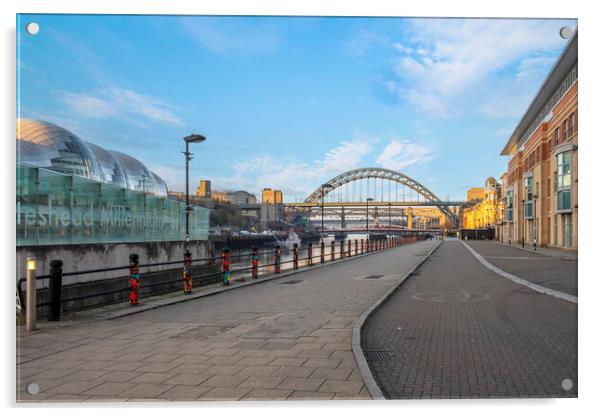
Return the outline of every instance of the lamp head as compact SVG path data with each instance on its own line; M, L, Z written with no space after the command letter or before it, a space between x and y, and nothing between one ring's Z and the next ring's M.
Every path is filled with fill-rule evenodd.
M184 137L184 141L190 143L198 143L202 142L206 140L206 137L202 135L198 134L191 134L191 135Z

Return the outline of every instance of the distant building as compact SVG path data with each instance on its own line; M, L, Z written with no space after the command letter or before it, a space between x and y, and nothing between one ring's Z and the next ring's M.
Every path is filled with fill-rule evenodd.
M262 203L269 204L282 204L283 200L282 190L274 190L270 188L264 188L262 194Z
M467 192L467 196L466 198L467 202L474 201L479 201L484 199L485 197L485 188L481 187L472 187L474 188L470 188Z
M196 196L203 197L211 198L211 181L207 180L200 180L198 186L196 190Z
M244 205L252 205L257 204L257 200L256 196L246 191L241 190L237 191L222 191L216 190L211 193L211 197L212 201L227 202L237 206Z
M475 201L474 205L465 208L463 214L463 228L471 229L480 228L488 228L497 226L502 221L503 203L501 192L501 187L493 177L488 177L485 183L485 188L472 188L468 192L468 196L478 196L481 192L475 192L471 195L471 191L477 189L483 190L481 198L477 199L473 198L468 201Z

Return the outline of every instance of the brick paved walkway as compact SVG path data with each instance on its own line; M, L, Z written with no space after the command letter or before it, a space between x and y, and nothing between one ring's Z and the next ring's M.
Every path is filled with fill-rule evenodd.
M569 302L535 292L501 277L482 266L459 241L446 241L419 270L417 274L405 281L398 291L368 320L364 329L362 343L375 378L387 398L479 398L502 397L577 397L577 305ZM560 383L569 378L574 384L570 391L563 390Z
M400 247L261 284L243 287L219 294L108 321L82 322L57 328L47 327L30 335L20 326L18 333L17 400L24 401L235 400L370 399L359 373L351 348L352 327L360 315L384 293L394 285L439 242L433 240ZM30 382L40 385L39 394L29 395L25 389Z
M536 252L530 252L510 246L503 245L488 241L474 241L468 240L467 243L490 263L507 272L529 281L548 288L572 295L577 296L577 261L543 255Z

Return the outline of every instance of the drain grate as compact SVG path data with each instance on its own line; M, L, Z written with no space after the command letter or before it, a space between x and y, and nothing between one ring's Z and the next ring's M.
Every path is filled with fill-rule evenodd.
M374 361L380 361L391 360L392 358L392 353L388 351L382 350L365 350L364 352L367 360Z
M297 284L302 282L302 280L290 280L285 282L279 283L281 285L292 285Z
M416 270L410 274L410 276L414 276L421 275L421 271L417 270Z
M368 276L367 276L363 279L379 279L383 277L385 275L370 275Z

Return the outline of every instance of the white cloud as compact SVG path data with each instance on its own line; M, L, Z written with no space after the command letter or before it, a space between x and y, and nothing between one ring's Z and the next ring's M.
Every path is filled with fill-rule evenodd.
M234 18L230 18L226 21L223 20L218 24L211 20L206 18L192 17L186 17L179 20L182 28L189 37L203 47L220 54L231 53L270 54L274 52L280 47L281 39L281 35L277 26L269 24L265 24L261 26Z
M431 160L434 156L433 152L426 146L421 145L408 140L391 140L377 159L377 163L384 168L398 171L415 164L422 163Z
M270 187L282 190L287 198L305 197L315 190L318 185L347 170L360 167L364 158L373 151L373 139L341 141L338 146L328 151L322 159L309 163L294 161L283 161L270 155L260 155L238 163L234 164L234 176L212 179L215 183L215 188L244 189L250 190L259 194L262 187Z
M166 104L155 98L126 89L114 87L110 87L87 93L59 92L60 98L68 107L71 111L87 118L115 118L124 119L139 124L142 120L181 126L185 124Z
M410 21L408 31L408 42L415 48L410 48L400 43L392 45L404 55L397 59L395 70L398 78L394 79L395 87L387 86L389 91L393 90L399 97L422 110L438 116L446 117L461 111L462 106L458 105L458 101L468 96L475 97L472 90L480 88L483 84L496 83L495 75L510 69L512 65L518 64L518 72L511 74L510 78L523 77L534 72L546 72L554 58L549 56L533 56L545 54L556 53L565 43L558 35L559 21L553 20L483 19L416 19ZM528 90L527 95L535 92Z
M345 49L348 54L357 58L361 58L365 56L366 52L373 47L377 45L385 45L390 43L388 37L382 34L365 30L361 30L353 34L350 40L345 45Z

